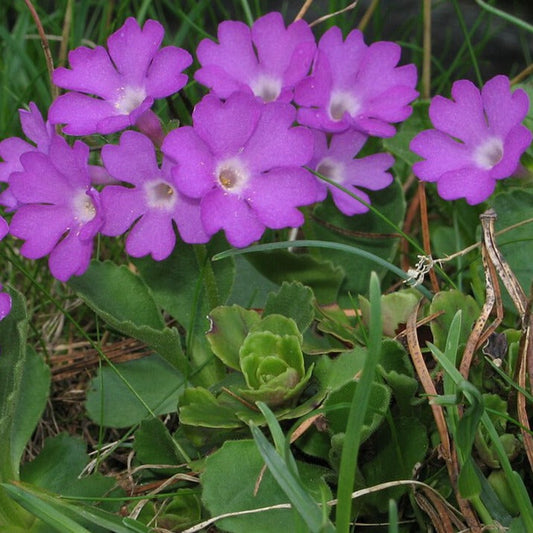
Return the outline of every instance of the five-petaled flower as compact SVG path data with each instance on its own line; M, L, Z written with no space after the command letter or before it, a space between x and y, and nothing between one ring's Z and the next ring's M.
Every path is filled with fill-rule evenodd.
M512 93L508 77L500 75L488 81L480 91L472 82L465 80L454 82L452 89L452 101L440 96L433 97L429 110L431 120L436 129L421 131L410 143L411 150L426 160L414 164L413 171L423 181L436 182L439 195L446 200L465 198L469 204L477 204L487 199L494 191L497 180L509 177L516 171L522 154L531 143L532 133L521 123L527 114L529 105L528 95L519 88Z
M61 281L66 281L73 275L81 275L88 267L93 247L93 239L102 224L102 218L98 193L91 185L88 166L89 147L79 140L71 148L62 137L57 136L52 139L48 154L32 151L24 153L20 158L23 170L10 174L10 187L19 205L11 221L9 230L11 234L25 241L20 250L22 255L31 259L41 258L49 254L49 265L52 275Z
M304 221L303 214L296 208L316 202L318 189L315 177L302 167L312 158L313 142L312 134L307 128L293 127L296 111L291 104L272 102L266 105L260 102L251 93L235 92L224 102L212 94L205 96L193 111L193 126L182 127L168 133L161 150L176 163L172 171L177 188L185 195L200 200L201 218L206 232L210 235L224 229L228 242L237 247L246 246L260 238L266 228L277 229L300 226Z
M53 78L55 84L71 91L54 100L49 112L49 121L54 124L66 124L63 132L74 135L105 134L119 131L140 122L147 123L152 129L157 119L150 109L155 99L164 98L180 90L187 83L187 76L181 72L192 63L192 57L186 50L172 46L160 48L164 33L163 27L157 21L148 20L141 29L135 18L129 17L121 28L111 35L107 41L108 50L101 46L92 49L80 47L68 53L71 69L60 67L54 71Z
M183 240L189 243L203 243L208 241L209 237L203 229L200 217L199 201L187 198L180 194L173 183L170 171L171 163L164 157L161 168L157 165L156 152L151 140L139 132L127 131L122 134L119 145L105 145L102 149L102 159L111 176L131 186L113 185L105 187L101 195L102 206L105 214L105 222L101 231L104 235L115 236L123 234L134 224L126 240L126 251L135 258L150 254L154 260L162 260L169 256L175 246L176 238L173 222L175 222Z
M390 154L384 153L372 154L362 158L354 158L363 147L367 139L365 135L353 130L332 135L328 145L326 133L314 130L315 140L314 156L308 166L323 176L344 187L366 203L370 203L370 197L360 187L371 190L380 190L390 185L394 179L387 170L394 164L394 159ZM324 199L329 190L336 205L341 212L348 216L365 213L369 207L333 185L321 182L322 194L319 200Z
M398 66L401 52L400 46L392 42L375 42L368 46L364 42L362 33L358 30L351 31L343 42L341 28L331 27L320 39L311 75L300 82L295 88L294 99L299 106L298 119L300 123L325 131L334 132L341 132L351 128L372 136L389 137L394 136L396 129L390 124L406 120L413 111L409 105L419 93L415 90L418 75L414 64Z
M234 21L223 21L218 28L218 44L208 39L201 41L196 52L201 68L196 71L194 76L197 81L209 87L220 98L226 98L235 91L250 91L265 102L276 101L291 102L294 85L306 76L312 63L316 48L314 36L308 24L302 20L295 21L286 28L280 13L272 12L256 20L251 28L242 22Z

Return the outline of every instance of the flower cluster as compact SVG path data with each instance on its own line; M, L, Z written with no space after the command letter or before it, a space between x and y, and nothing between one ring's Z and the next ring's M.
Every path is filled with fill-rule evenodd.
M46 122L34 104L19 114L26 139L10 138L0 142L0 181L7 184L0 196L0 204L13 213L8 232L24 241L20 254L33 259L49 256L50 272L61 281L83 273L89 265L95 235L126 236L126 252L135 257L149 255L157 261L168 257L176 244L176 231L185 243L204 243L221 230L231 245L244 247L261 238L266 229L299 228L305 219L299 208L324 200L329 192L340 211L349 216L368 211L369 191L381 190L391 184L393 157L385 152L358 157L369 136L393 137L396 124L410 117L417 77L415 65L399 65L401 48L391 41L365 44L362 33L355 29L344 38L338 27L328 29L317 43L309 25L301 19L286 26L280 13L272 12L258 19L252 26L229 20L218 25L217 41L204 39L195 51L200 66L193 78L209 90L193 109L192 123L167 132L152 109L155 100L168 97L185 88L188 78L183 71L193 63L189 52L174 46L161 47L164 35L161 24L150 19L141 28L133 17L107 39L107 47L79 48L69 53L69 67L55 69L53 83L68 91L52 102ZM520 124L529 106L524 91L510 92L508 79L500 76L486 84L481 93L468 81L456 82L452 92L455 103L436 96L429 111L436 130L424 131L412 141L411 149L425 159L413 167L420 179L437 182L439 192L446 200L465 196L470 203L482 202L492 191L496 180L512 175L532 135ZM90 164L89 146L78 139L71 145L55 130L61 125L64 134L82 136L121 133L118 143L101 145L99 165ZM7 232L6 222L0 218L0 236Z

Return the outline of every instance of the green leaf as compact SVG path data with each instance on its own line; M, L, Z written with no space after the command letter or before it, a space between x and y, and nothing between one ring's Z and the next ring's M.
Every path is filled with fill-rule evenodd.
M47 438L40 454L33 460L23 465L21 471L21 478L24 482L40 488L66 496L78 496L100 498L110 491L116 485L114 480L97 472L89 476L79 477L89 461L89 457L86 452L86 443L81 439L65 434L60 434L54 437Z
M150 356L116 365L116 369L120 372L122 380L111 367L104 366L91 381L87 395L86 409L89 417L100 425L119 428L132 426L140 422L151 414L139 399L132 391L132 388L153 412L158 415L175 412L178 399L184 385L184 376L157 353Z
M178 451L175 443L167 428L159 418L154 418L147 420L143 420L135 433L134 443L133 446L136 453L137 460L143 464L158 464L175 465L182 464L185 460Z
M179 417L182 424L215 428L236 428L242 426L243 422L236 416L235 410L231 403L228 405L218 400L211 392L204 388L198 387L188 387L179 399Z
M93 309L97 310L104 319L119 323L130 323L135 326L147 326L156 330L162 330L165 325L162 317L148 288L141 278L133 273L125 266L118 266L109 261L101 262L93 260L88 270L81 276L72 278L69 284Z
M208 341L214 354L227 366L236 370L240 370L239 351L243 342L252 327L260 321L260 317L257 312L245 309L236 305L231 306L221 306L213 309L209 315L211 326L206 335Z
M204 279L205 273L201 262L208 262L210 257L219 251L226 248L228 244L218 237L214 237L207 246L205 258L199 257L203 254L193 246L179 241L171 255L163 261L153 261L150 257L136 259L135 263L143 278L151 289L158 304L188 330L192 327L198 327L205 332L206 326L205 316L212 308L204 288ZM212 266L216 285L216 290L219 302L215 305L222 305L230 294L233 282L234 272L234 264L232 259L208 264Z
M202 498L211 515L215 516L220 514L260 508L288 502L287 498L268 469L260 478L264 465L264 461L253 440L243 440L235 441L227 440L221 448L206 458L205 471L201 474ZM297 531L296 526L295 510L283 509L227 518L217 522L217 526L223 530L235 533L279 533L280 525L287 531ZM330 491L323 479L327 471L324 468L306 463L297 463L299 473L302 484L315 501L321 501L323 490L330 498ZM259 486L255 495L255 486Z
M399 240L395 237L385 236L395 232L394 228L372 212L351 217L346 216L340 212L329 198L315 208L313 220L309 223L314 239L347 245L371 253L388 262L392 261L395 255ZM342 251L334 249L323 250L314 249L314 253L317 258L326 258L344 271L345 277L340 290L338 302L341 306L352 307L348 294L367 294L370 274L374 270L381 278L388 272L387 268L367 259L361 258L354 259L353 255ZM405 211L405 201L402 189L399 182L395 182L386 189L375 192L370 191L371 203L376 209L396 226L401 225ZM360 234L369 235L364 237Z
M247 308L264 308L269 294L279 289L279 284L273 282L262 274L247 260L247 256L238 255L234 257L236 271L235 274L235 280L231 294L228 299L228 303L241 305Z
M16 420L16 430L12 432L11 446L12 456L12 462L18 473L18 467L27 444L31 437L41 417L46 405L49 395L51 377L50 368L41 356L28 346L26 355L26 359L21 381L21 387L23 392L19 397L15 409L14 420Z
M328 532L334 533L335 529L329 521L325 524L323 522L323 514L316 502L302 484L291 464L287 464L272 445L268 441L261 431L255 425L251 425L251 431L258 449L272 475L306 524L311 533Z
M265 317L272 314L279 314L288 318L292 318L296 323L300 332L304 333L310 325L314 317L314 308L313 304L314 298L313 291L308 287L304 287L301 283L297 282L288 283L284 282L277 293L271 293L268 298L262 316Z
M296 281L311 288L318 302L322 304L329 304L336 301L338 292L344 276L343 270L328 260L321 260L306 253L293 253L283 250L277 250L258 253L252 253L245 255L249 262L264 276L280 286L284 282Z
M23 297L20 293L11 289L9 292L12 298L12 310L0 323L0 482L19 480L19 461L21 452L26 444L23 440L27 437L30 426L35 420L35 411L29 406L31 419L24 426L24 433L18 437L16 429L17 419L14 417L23 404L25 391L23 381L26 371L27 355L26 342L28 326L28 319ZM11 499L7 495L4 490L0 489L0 523L9 524L13 526L27 527L29 518L26 512ZM41 405L37 404L36 410L40 410Z
M360 466L365 480L365 485L370 487L385 482L403 479L410 479L415 465L424 460L429 445L427 431L423 423L415 417L399 417L390 420L389 424L383 424L375 434L372 441L373 457ZM396 500L411 489L407 487L396 487L366 497L365 502L370 503L381 512L385 512L387 508L387 501L390 497Z
M212 309L225 303L230 295L235 273L234 263L232 259L211 263L210 258L218 252L228 247L227 242L219 235L213 237L207 245L191 245L178 241L171 255L163 261L154 261L148 257L136 259L135 263L142 277L150 288L157 303L174 318L187 332L187 353L192 365L200 375L195 375L194 384L208 386L224 376L224 369L221 363L214 357L206 341L205 332L210 328L207 316Z
M394 338L400 325L405 325L408 318L420 300L420 294L413 289L405 289L381 296L382 319L383 325L383 335ZM359 303L364 324L368 325L370 314L370 305L367 299L359 294Z
M480 308L473 298L457 290L440 291L435 295L430 305L429 313L434 314L444 312L431 321L430 326L434 341L434 344L442 350L445 348L451 324L458 309L462 311L461 327L459 333L458 344L466 344L472 328L480 313Z
M180 369L184 374L188 376L190 366L182 351L179 333L174 329L166 328L161 314L149 289L140 277L134 274L124 266L118 266L109 261L101 262L93 260L88 270L82 276L70 278L69 284L91 308L112 327L124 334L140 340L146 343L173 365Z

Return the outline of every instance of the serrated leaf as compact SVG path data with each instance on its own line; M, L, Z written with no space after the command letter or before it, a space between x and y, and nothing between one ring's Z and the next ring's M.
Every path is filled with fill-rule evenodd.
M181 349L181 340L177 330L166 328L161 314L149 289L142 279L123 266L118 266L109 261L101 262L93 260L88 270L82 276L70 278L69 284L91 308L113 328L128 336L138 339L146 343L187 376L189 374L190 366Z
M308 287L304 287L301 283L297 282L288 283L284 282L278 292L269 294L262 316L265 317L272 314L280 314L295 321L301 333L304 333L310 325L314 317L314 309L313 305L314 297L313 291Z

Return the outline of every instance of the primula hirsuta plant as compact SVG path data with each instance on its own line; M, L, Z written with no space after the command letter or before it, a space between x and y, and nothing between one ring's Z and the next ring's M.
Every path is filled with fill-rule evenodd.
M446 200L465 198L470 205L483 202L493 193L497 181L512 176L519 166L521 156L531 143L532 133L521 123L528 113L529 102L526 92L520 89L511 92L508 77L500 75L488 81L480 91L472 82L465 80L454 82L452 89L452 101L440 96L434 97L429 108L429 115L435 129L421 132L410 143L411 150L426 160L413 164L413 171L423 181L436 182L439 195Z
M185 86L189 77L182 71L192 64L191 53L175 46L162 46L164 35L162 24L150 19L141 27L131 16L107 41L107 46L81 47L69 52L69 66L56 68L53 81L67 91L52 103L46 123L35 104L20 112L21 128L29 141L14 137L0 141L0 181L7 184L0 196L0 203L11 213L9 233L25 241L20 252L31 260L49 255L50 272L61 281L83 274L88 266L96 235L126 236L126 252L135 257L149 255L157 261L167 258L176 245L176 232L185 243L204 243L221 230L231 245L243 248L262 238L266 231L300 228L306 220L302 209L322 201L330 193L339 210L348 217L366 212L371 199L367 191L379 191L392 183L394 158L374 148L381 141L366 143L371 136L383 138L395 135L396 125L411 116L411 104L416 97L417 70L413 64L400 65L401 46L391 42L365 43L362 32L354 29L344 38L338 26L325 31L317 44L311 28L303 19L286 25L280 13L270 12L249 26L233 20L220 23L216 40L203 39L195 52L200 66L192 76L211 91L194 105L191 124L186 117L180 127L164 126L151 107L156 99L172 97ZM528 109L528 98L522 90L510 91L508 78L497 76L480 91L468 80L454 83L451 101L437 95L431 103L430 116L436 129L420 133L410 145L423 159L412 169L422 180L437 182L438 192L444 199L466 198L469 203L480 203L492 193L497 180L513 175L532 135L521 123ZM64 134L90 136L94 154L90 160L88 145L78 141L70 143L53 126L62 125ZM351 192L353 196L335 187L335 183ZM327 185L317 174L331 180Z

